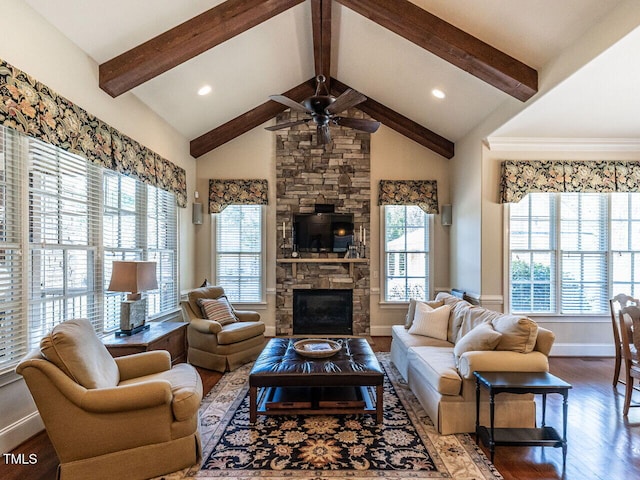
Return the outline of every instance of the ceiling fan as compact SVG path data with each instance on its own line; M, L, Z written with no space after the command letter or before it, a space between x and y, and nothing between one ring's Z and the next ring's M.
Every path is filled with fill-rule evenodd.
M317 84L315 94L299 103L283 95L270 95L270 99L287 106L293 110L309 114L310 118L274 125L265 129L273 131L311 122L312 120L317 126L317 132L318 144L327 144L331 142L329 125L338 125L370 133L377 132L381 122L365 119L360 119L338 116L338 114L365 101L366 97L362 94L352 89L348 89L336 98L329 94L325 83L326 79L324 75L320 75L316 77Z

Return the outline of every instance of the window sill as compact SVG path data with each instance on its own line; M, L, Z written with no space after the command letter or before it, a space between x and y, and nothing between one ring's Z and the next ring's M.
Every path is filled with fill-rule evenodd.
M393 302L379 301L378 304L380 309L399 310L407 310L409 305L409 302Z

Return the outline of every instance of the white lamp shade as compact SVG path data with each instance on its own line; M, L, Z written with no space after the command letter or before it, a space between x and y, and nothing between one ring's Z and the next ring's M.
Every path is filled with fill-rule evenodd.
M158 285L156 275L156 262L148 261L113 261L112 273L108 290L111 291L136 293L144 291L157 289Z

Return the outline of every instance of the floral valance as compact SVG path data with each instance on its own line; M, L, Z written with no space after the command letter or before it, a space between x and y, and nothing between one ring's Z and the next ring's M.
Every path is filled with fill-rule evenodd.
M209 213L221 213L228 205L237 204L246 205L251 204L260 205L264 205L268 204L268 184L267 180L224 180L210 179L209 184Z
M378 205L417 205L424 211L429 214L438 214L437 183L435 180L381 180L379 186Z
M143 182L174 193L179 207L186 207L187 202L185 170L168 161L51 90L46 86L10 64L0 60L0 124L81 156L98 165L137 178Z
M636 161L502 161L502 167L500 203L517 203L529 193L538 192L579 192L586 193L595 192L599 193L620 192L640 192L640 162Z

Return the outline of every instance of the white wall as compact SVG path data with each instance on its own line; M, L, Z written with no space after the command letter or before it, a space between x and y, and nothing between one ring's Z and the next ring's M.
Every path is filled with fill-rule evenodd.
M189 192L193 191L195 180L195 161L189 154L189 141L179 134L131 94L125 94L115 100L98 88L98 65L23 2L19 0L2 0L2 14L4 21L0 30L0 58L27 73L53 90L152 150L186 170ZM0 379L0 453L7 452L26 439L41 430L42 426L30 395L21 378L9 373ZM191 279L195 259L193 255L194 238L189 209L179 209L180 253L180 279Z

